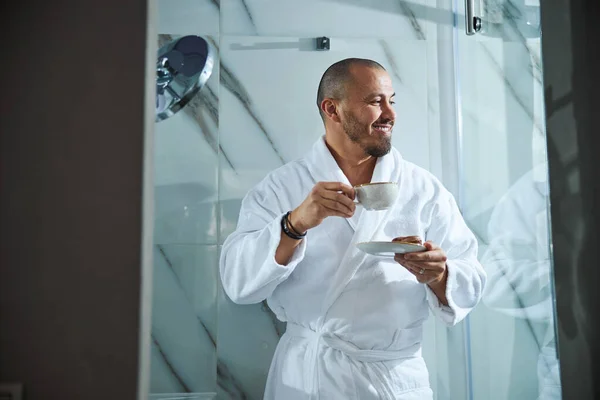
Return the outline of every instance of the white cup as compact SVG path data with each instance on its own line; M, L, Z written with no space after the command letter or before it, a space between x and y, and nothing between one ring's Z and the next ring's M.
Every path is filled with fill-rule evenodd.
M384 210L390 208L396 200L399 188L397 183L393 182L377 182L373 183L363 184L354 187L356 195L355 199L355 203L362 206L368 210Z

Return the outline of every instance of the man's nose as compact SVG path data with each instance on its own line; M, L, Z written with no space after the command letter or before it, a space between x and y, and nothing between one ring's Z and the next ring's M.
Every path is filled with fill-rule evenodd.
M389 119L393 121L396 119L396 113L392 105L393 104L387 103L386 104L383 108L382 117Z

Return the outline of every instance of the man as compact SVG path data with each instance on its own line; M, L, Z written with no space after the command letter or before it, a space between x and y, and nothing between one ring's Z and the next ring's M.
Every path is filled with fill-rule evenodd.
M428 308L450 325L460 321L478 302L485 284L485 274L478 262L476 240L465 224L450 193L428 172L404 160L391 145L391 136L396 117L393 107L394 95L391 78L382 66L372 60L346 59L334 64L324 73L318 89L317 102L325 127L325 136L319 139L307 155L272 172L243 198L237 230L224 242L220 264L220 272L225 292L235 302L241 304L258 303L265 299L279 319L289 322L276 350L267 381L265 399L289 400L300 399L432 399L427 369L421 355L422 325L428 315ZM384 211L367 211L354 204L354 186L370 182L398 182L400 195L392 207ZM425 252L390 258L376 257L360 251L355 243L374 240L390 241L395 238L415 235L427 239Z

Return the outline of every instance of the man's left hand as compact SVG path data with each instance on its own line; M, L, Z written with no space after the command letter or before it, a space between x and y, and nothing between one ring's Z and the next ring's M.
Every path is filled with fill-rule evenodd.
M416 278L418 282L429 285L437 294L438 291L445 292L447 276L447 269L446 262L447 258L445 253L440 247L429 241L422 245L427 249L422 252L409 253L405 254L400 254L396 253L394 259L412 273Z

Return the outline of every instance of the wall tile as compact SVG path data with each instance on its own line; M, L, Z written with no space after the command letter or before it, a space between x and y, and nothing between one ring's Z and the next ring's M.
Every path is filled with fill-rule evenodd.
M153 294L151 392L216 392L216 385L217 289L217 246L181 245L156 245L154 253L154 281Z
M158 0L158 32L162 33L186 35L190 34L209 35L219 35L219 0Z
M311 0L302 2L291 0L221 0L221 33L225 35L262 36L306 36L310 37L327 36L354 38L400 37L406 39L424 40L429 38L429 29L437 23L451 20L446 12L436 9L436 1L432 0L399 1L395 0Z

